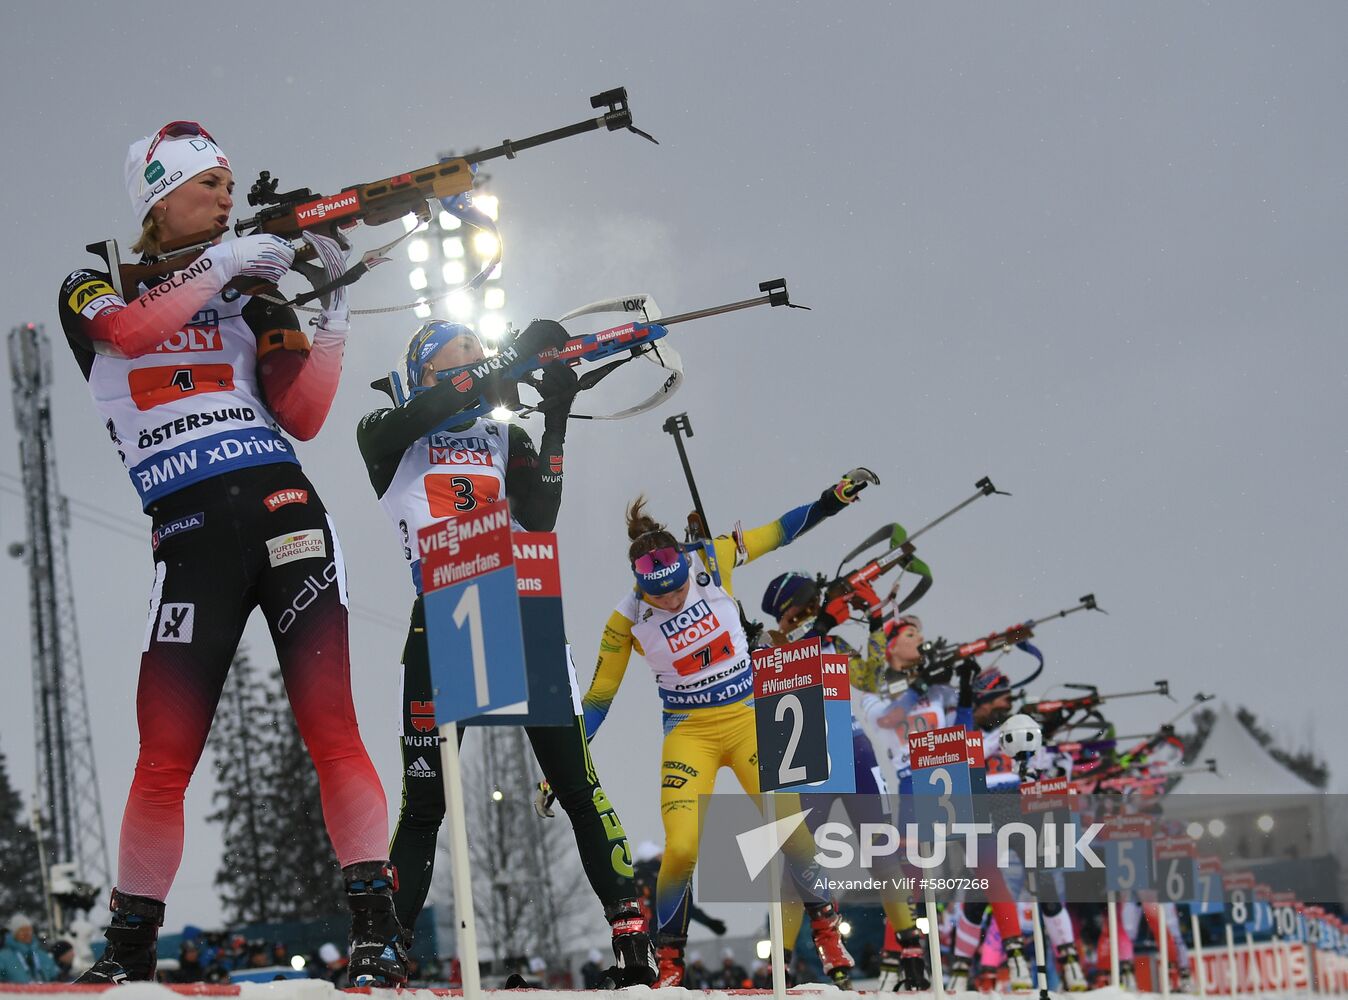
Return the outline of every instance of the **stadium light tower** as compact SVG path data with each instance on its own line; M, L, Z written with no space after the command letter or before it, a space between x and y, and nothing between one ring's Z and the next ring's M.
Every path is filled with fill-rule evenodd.
M486 267L499 249L498 237L464 224L458 217L443 208L434 213L429 223L423 224L408 242L409 284L422 297L414 312L419 319L439 318L472 325L489 345L499 341L508 328L503 310L507 297L501 282L501 264L497 264L477 289L461 287ZM480 187L473 191L472 204L494 222L499 220L499 198ZM409 215L404 224L411 227L416 221ZM488 179L480 174L479 183Z

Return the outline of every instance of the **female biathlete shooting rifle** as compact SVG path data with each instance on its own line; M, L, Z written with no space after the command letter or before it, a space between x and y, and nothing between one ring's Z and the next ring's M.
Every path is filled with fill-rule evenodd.
M911 763L908 739L911 734L962 724L970 727L988 693L981 690L974 678L978 666L970 660L960 665L958 688L922 675L924 638L922 622L916 615L905 614L887 623L886 657L888 669L884 675L866 679L869 683L854 695L854 713L897 779L901 800L900 813L911 815ZM1025 958L1016 905L1010 901L997 869L987 864L978 873L990 881L991 909L1003 936L1008 969L1013 986L1029 982L1029 964ZM967 988L970 961L978 944L979 929L987 901L970 899L961 907L948 988L954 993Z
M325 823L342 867L352 914L349 971L353 983L399 984L406 977L387 871L387 823L384 793L360 739L350 688L345 571L333 526L281 429L304 441L315 436L327 416L338 380L349 322L344 289L325 296L312 341L301 333L294 311L225 287L239 275L274 284L286 274L296 253L290 242L262 234L212 244L191 265L156 284L118 293L116 275L79 269L64 280L58 306L64 330L105 426L153 523L154 577L137 693L140 751L123 819L107 949L78 982L103 984L155 978L157 929L163 924L166 898L183 857L183 795L204 747L226 676L249 613L260 606L268 622L295 720L318 772ZM193 122L174 122L130 147L126 164L128 192L142 234L132 249L148 256L192 234L225 231L233 205L233 177L228 158L205 129ZM335 241L307 234L330 281L345 271L345 256Z
M483 347L471 327L434 320L418 329L408 345L404 366L410 397L402 406L377 410L363 417L357 432L359 446L381 506L394 525L417 592L403 655L402 748L404 771L402 805L390 854L398 882L394 897L401 925L411 931L430 886L438 831L446 811L437 739L428 751L417 725L434 712L417 539L421 528L506 497L517 529L551 531L561 502L563 444L577 377L565 363L546 364L540 386L546 420L538 452L520 424L483 417L464 421L460 413L484 388L454 375L485 358ZM632 878L632 857L620 821L602 789L589 753L581 718L571 727L524 727L536 757L553 791L570 817L583 868L611 926L616 965L607 974L616 986L648 984L655 979L655 964ZM522 363L546 349L562 346L568 337L555 321L534 321L512 345Z
M628 555L636 586L619 604L604 628L595 676L583 700L586 729L592 740L612 704L634 648L648 659L664 704L661 803L666 848L657 883L659 986L682 985L692 876L697 860L697 796L711 793L718 769L730 766L747 794L758 794L757 746L752 699L752 668L749 646L730 584L734 568L783 546L853 502L865 486L879 481L868 469L856 468L814 500L734 539L724 536L691 547L700 555L697 561L664 526L645 514L645 498L638 498L627 510ZM829 901L809 903L812 934L825 970L835 982L847 983L853 963L838 933L839 916ZM807 832L799 828L785 847L791 858L811 858L814 852ZM786 907L783 936L788 944L795 942L803 915L799 906Z
M879 598L868 583L852 589L842 608L830 600L828 609L822 606L819 582L808 574L792 571L778 576L768 584L760 607L777 622L772 639L787 642L818 634L823 652L848 656L853 705L857 703L863 691L877 691L886 670L886 623ZM885 884L880 897L889 926L897 933L881 954L879 990L917 991L931 988L923 946L905 890L898 889L901 871L894 855L894 871L876 869ZM880 768L868 738L853 715L852 726L855 794L841 797L855 828L860 829L862 823L882 823L889 820L878 796L884 791ZM842 624L837 615L845 615L847 604L866 615L868 638L864 655L831 631ZM811 816L827 817L834 796L802 796L802 806L807 807L825 799Z

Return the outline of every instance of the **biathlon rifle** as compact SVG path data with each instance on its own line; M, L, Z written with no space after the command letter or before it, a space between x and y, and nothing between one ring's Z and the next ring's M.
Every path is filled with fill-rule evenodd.
M1023 704L1018 711L1038 721L1046 737L1058 732L1078 727L1091 717L1103 719L1097 711L1102 704L1127 698L1154 695L1170 696L1168 680L1157 680L1151 687L1144 689L1102 694L1097 685L1073 683L1061 685L1067 688L1089 692L1085 695L1062 699L1044 699Z
M576 365L614 359L579 376L577 392L591 388L624 364L646 355L671 373L651 397L632 407L607 415L571 413L571 419L618 419L648 410L670 396L682 382L682 363L674 349L661 342L667 335L669 326L762 305L809 309L790 301L785 278L759 282L760 296L660 318L659 322L634 321L594 333L571 337L562 346L527 355L516 350L513 339L505 340L496 355L445 373L444 379L476 388L464 398L465 407L453 415L456 421L476 419L500 405L523 416L546 411L557 404L545 399L532 406L519 401L518 384L526 384L539 391L541 384L531 373L550 363ZM633 295L586 305L563 315L563 321L587 314L619 311L659 315L648 295ZM404 387L400 372L393 372L371 383L371 387L387 393L400 406L412 397L411 387Z
M842 558L832 580L819 575L816 581L826 613L836 621L846 621L850 615L849 605L852 597L863 585L868 585L897 566L902 570L884 604L894 604L896 614L905 611L923 597L933 582L930 567L916 556L915 540L984 495L1012 495L996 489L990 478L985 476L975 483L977 492L910 534L897 522L882 526ZM853 570L844 571L843 566L863 552L886 540L890 546L886 551ZM916 574L920 579L911 592L895 604L895 599L903 574L909 572Z
M539 365L559 361L574 365L584 362L592 363L623 355L598 367L587 370L579 377L578 392L592 388L622 365L645 356L670 372L655 394L633 407L608 415L571 414L571 419L620 419L648 409L672 395L682 383L682 364L677 352L667 344L657 343L667 336L669 327L688 322L760 306L784 307L809 311L810 307L791 303L785 278L760 281L758 296L663 317L648 295L635 295L600 301L570 311L561 317L562 322L587 314L611 312L642 312L643 320L630 322L595 333L573 337L557 350L538 355ZM549 409L548 400L536 406L521 405L516 398L506 405L524 415ZM527 375L516 380L538 389L538 383Z
M959 645L951 645L944 639L929 640L921 645L922 660L917 667L919 676L926 684L947 683L953 675L956 665L963 660L1025 643L1033 637L1038 626L1083 610L1096 610L1106 614L1098 605L1093 593L1080 597L1078 605L1035 619L1030 619L1008 628ZM1044 666L1042 657L1034 650L1033 654L1039 661L1039 665L1029 676L1011 686L1011 690L1020 690L1039 676Z
M1115 735L1083 741L1059 742L1053 748L1073 756L1077 763L1077 773L1096 774L1098 778L1124 772L1140 763L1145 763L1151 754L1161 746L1169 744L1184 749L1183 741L1176 734L1176 723L1200 705L1212 700L1215 696L1198 692L1190 702L1150 733ZM1071 721L1059 728L1059 732L1076 728L1093 716L1102 719L1097 711L1091 709L1086 720ZM1102 699L1134 696L1153 692L1144 691L1101 696ZM1154 693L1168 693L1158 687Z
M656 139L634 126L625 88L618 87L590 97L591 108L606 108L599 116L517 140L505 140L499 145L404 172L369 183L347 186L334 195L322 196L305 187L277 194L278 180L264 170L248 192L248 204L259 209L258 213L234 224L235 235L267 233L291 240L308 231L325 234L348 246L343 232L360 222L373 226L395 221L413 213L423 223L430 218L429 200L450 198L472 189L476 165L500 157L511 159L524 150L602 128L611 131L626 129L656 143ZM116 239L89 244L87 249L105 259L116 291L128 301L137 295L139 283L157 281L184 268L227 231L227 226L195 233L166 245L163 253L143 264L122 264ZM297 306L312 301L340 286L350 284L383 259L384 247L368 252L342 276L293 300ZM257 280L244 277L229 284L242 292L258 288ZM307 246L296 250L297 259L307 257L311 252Z

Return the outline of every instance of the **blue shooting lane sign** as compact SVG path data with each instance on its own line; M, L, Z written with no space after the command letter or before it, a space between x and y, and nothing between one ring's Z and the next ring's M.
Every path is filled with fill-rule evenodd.
M829 779L829 754L824 697L821 643L817 637L786 645L753 651L754 706L760 788L764 792L795 787Z
M528 701L506 706L490 713L465 719L463 725L572 726L579 711L579 695L565 637L560 570L556 535L549 532L514 532L511 537L527 676Z
M1159 901L1177 903L1188 903L1196 898L1199 890L1198 881L1197 848L1193 839L1185 835L1163 835L1153 840L1153 855L1157 894Z
M1226 898L1226 912L1228 922L1235 928L1250 928L1254 920L1255 898L1255 876L1249 871L1227 873L1223 874L1223 886Z
M1199 881L1198 892L1191 906L1193 912L1200 916L1223 913L1225 906L1222 878L1222 860L1216 856L1201 856L1198 860L1198 877Z
M949 839L954 823L972 823L974 815L966 731L962 725L910 734L908 738L910 755L913 811L920 842L934 842L934 824L942 824Z
M1274 931L1273 911L1271 903L1272 895L1272 887L1258 882L1254 889L1253 919L1250 928L1251 932L1256 935L1270 933Z
M821 656L823 681L823 700L829 773L825 780L805 786L801 791L853 794L856 789L848 665L849 657L844 654L825 653Z
M1114 892L1126 892L1149 889L1153 881L1151 840L1154 828L1150 818L1143 816L1120 816L1108 820L1101 836L1105 848L1106 888Z
M436 724L442 725L526 701L529 694L507 502L498 502L424 528L418 537L426 617L426 633L433 686Z

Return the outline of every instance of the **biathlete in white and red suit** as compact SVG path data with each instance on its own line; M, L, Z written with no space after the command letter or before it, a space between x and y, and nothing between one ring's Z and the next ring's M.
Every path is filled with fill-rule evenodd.
M287 435L307 441L322 427L336 389L349 322L344 289L327 296L311 339L301 332L294 311L228 287L239 276L274 285L291 267L294 248L276 236L260 235L215 242L182 269L124 299L113 274L95 269L73 270L61 284L58 307L65 336L86 380L102 422L150 519L154 572L137 689L140 751L123 819L107 951L79 982L105 983L154 978L157 933L183 852L183 795L204 747L220 695L247 618L259 606L268 622L294 717L318 773L325 822L346 880L352 914L349 970L353 982L396 984L406 978L387 872L387 815L382 788L361 741L350 689L345 568L334 528ZM175 122L131 146L126 163L127 190L142 234L132 249L151 257L197 233L224 232L234 203L230 160L204 128L194 122ZM307 235L331 280L345 270L346 257L336 241Z

